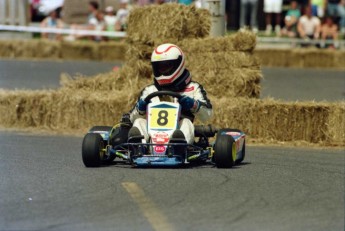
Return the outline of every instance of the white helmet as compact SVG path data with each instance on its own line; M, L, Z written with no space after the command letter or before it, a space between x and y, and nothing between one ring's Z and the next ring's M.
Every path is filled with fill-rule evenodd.
M160 86L164 86L173 85L181 77L185 70L185 58L183 53L181 49L177 46L173 44L162 44L156 48L153 52L151 57L151 61L153 72L155 79Z

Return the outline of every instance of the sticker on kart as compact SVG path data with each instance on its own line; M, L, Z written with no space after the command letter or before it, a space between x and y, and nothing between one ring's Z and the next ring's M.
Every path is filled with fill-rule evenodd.
M174 107L167 104L163 105L159 106L161 107L154 107L149 108L149 119L148 124L149 130L155 129L174 130L177 128L177 120L179 111L178 107Z

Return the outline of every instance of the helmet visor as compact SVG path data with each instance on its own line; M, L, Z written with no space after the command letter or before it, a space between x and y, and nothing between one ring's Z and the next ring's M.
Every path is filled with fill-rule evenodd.
M170 60L162 61L150 62L152 63L153 73L155 77L165 76L169 76L171 75L177 70L181 63L182 59L182 58L180 55L179 58L174 60Z

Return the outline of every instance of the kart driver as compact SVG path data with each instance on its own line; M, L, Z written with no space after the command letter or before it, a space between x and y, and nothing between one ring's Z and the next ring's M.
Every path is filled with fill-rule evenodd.
M162 44L154 50L151 57L151 61L154 78L154 83L145 87L142 91L135 106L130 112L130 119L133 125L128 134L129 140L133 137L144 136L146 143L149 139L147 128L147 122L145 118L146 112L147 104L144 100L148 95L154 92L163 90L177 92L183 97L178 100L181 107L181 115L179 123L179 129L175 130L171 138L185 139L188 144L194 144L194 128L193 121L195 117L199 119L203 122L209 119L212 115L212 106L202 85L191 80L191 74L185 67L185 57L181 49L177 46L173 44ZM159 102L159 97L153 97L150 102Z

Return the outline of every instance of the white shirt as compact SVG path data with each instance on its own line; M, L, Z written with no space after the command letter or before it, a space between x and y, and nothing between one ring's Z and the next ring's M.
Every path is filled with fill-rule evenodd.
M117 19L122 23L120 24L124 24L126 23L126 19L129 13L129 10L121 8L121 9L118 10L116 15Z
M306 34L307 35L313 35L315 33L316 27L320 25L320 19L317 17L313 16L310 18L304 15L299 19L299 23L300 23L303 29L303 30Z
M109 15L105 15L104 17L104 21L106 26L106 29L109 31L114 31L115 29L115 25L117 21L117 17L112 15L113 16Z

